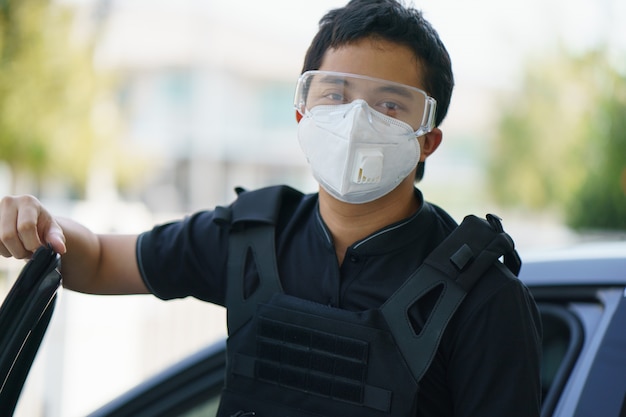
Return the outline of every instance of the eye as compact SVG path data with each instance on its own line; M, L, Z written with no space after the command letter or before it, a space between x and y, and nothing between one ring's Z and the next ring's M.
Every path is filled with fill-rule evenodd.
M382 106L389 110L396 111L400 109L400 105L397 103L389 101L382 103Z
M339 92L327 92L324 96L325 99L334 103L344 103L345 99L344 95Z
M335 88L327 88L323 89L312 91L309 95L307 102L307 107L312 108L318 105L335 105L342 104L346 103L346 98L343 93L343 90Z
M382 113L387 115L391 117L397 117L400 112L402 111L403 107L401 104L395 101L391 101L387 100L388 101L381 101L376 105L376 109Z

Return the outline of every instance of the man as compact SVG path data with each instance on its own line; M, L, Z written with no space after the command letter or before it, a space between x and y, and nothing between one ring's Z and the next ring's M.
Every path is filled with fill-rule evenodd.
M413 181L421 176L425 160L441 145L442 133L438 127L447 111L453 85L451 66L447 51L434 30L419 12L391 0L354 0L322 17L320 29L307 52L302 75L297 83L295 103L299 125L298 138L320 187L318 194L304 195L286 187L273 189L272 199L275 203L275 245L248 246L236 254L237 219L231 219L252 193L244 193L230 208L199 212L181 221L159 226L139 236L96 235L71 220L55 218L34 198L27 196L3 198L0 208L0 254L25 259L44 242L63 255L64 286L76 291L100 294L152 293L163 299L190 296L229 307L229 367L220 416L241 415L314 415L538 416L540 400L539 364L541 331L537 310L525 286L501 268L494 268L474 286L448 324L428 370L419 382L406 375L403 358L396 360L391 348L382 354L355 335L363 325L347 322L373 316L457 225L442 209L425 202ZM417 322L428 319L429 301L407 313ZM353 382L357 373L365 380L368 373L378 373L376 384ZM265 263L268 246L276 256L276 265ZM267 218L252 211L253 222L264 223ZM274 275L281 279L268 286ZM306 338L305 348L296 340ZM376 329L363 334L368 339Z

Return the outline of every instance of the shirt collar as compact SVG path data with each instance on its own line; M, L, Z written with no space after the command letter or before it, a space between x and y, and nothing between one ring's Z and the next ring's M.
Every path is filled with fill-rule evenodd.
M431 205L425 202L421 191L415 188L414 192L420 207L416 213L411 216L400 221L389 225L352 244L350 249L362 255L376 255L394 251L410 244L421 235L428 234L433 225L432 216L432 209ZM332 236L319 213L319 201L315 212L318 228L325 242L329 247L333 247Z

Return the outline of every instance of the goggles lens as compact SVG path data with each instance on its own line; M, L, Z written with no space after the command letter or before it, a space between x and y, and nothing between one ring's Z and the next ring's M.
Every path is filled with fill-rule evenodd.
M294 106L299 113L304 116L314 107L322 105L337 105L346 104L358 99L365 100L371 108L381 113L404 122L411 126L419 136L431 131L434 125L436 101L425 92L417 88L385 80L360 75L327 71L307 71L301 75L298 81L294 101Z

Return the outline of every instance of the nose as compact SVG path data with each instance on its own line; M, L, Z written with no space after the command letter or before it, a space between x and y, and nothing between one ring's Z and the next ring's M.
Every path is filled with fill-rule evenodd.
M372 110L367 102L363 99L356 99L351 102L349 107L344 114L344 119L351 111L359 112L363 112L367 116L368 122L372 123L373 122L371 110Z

